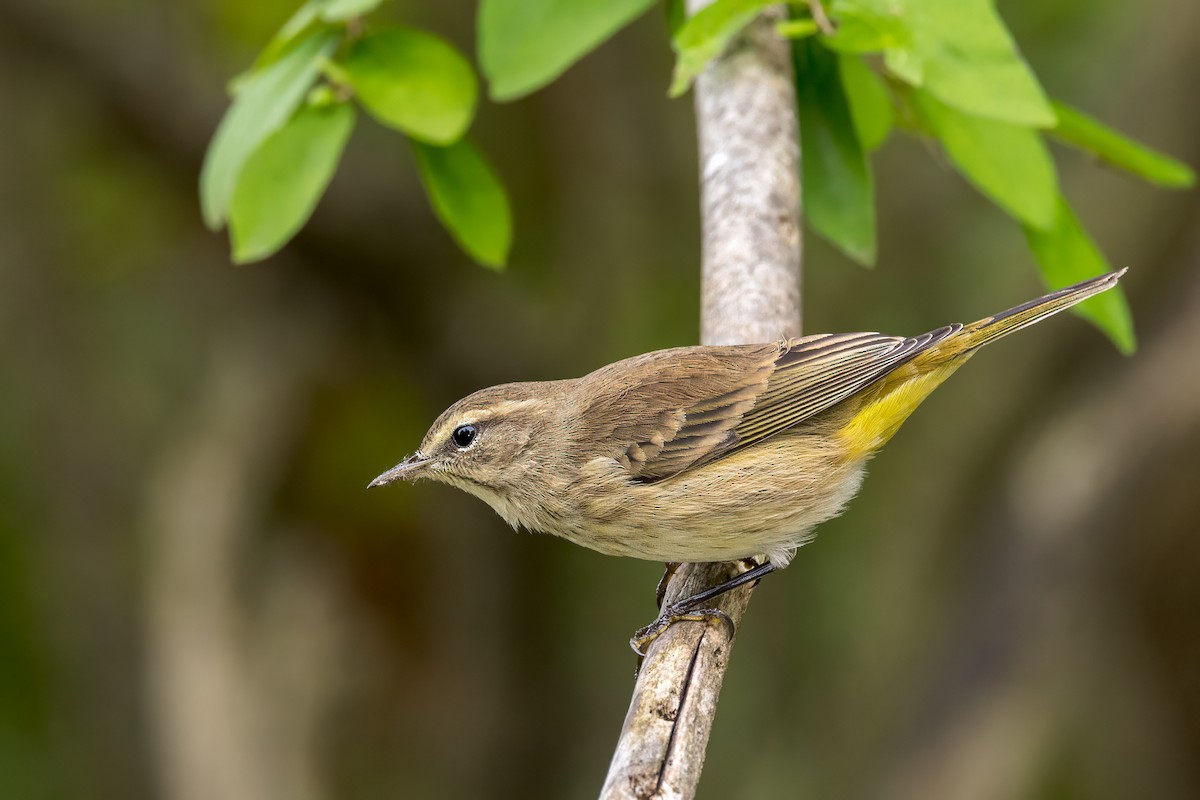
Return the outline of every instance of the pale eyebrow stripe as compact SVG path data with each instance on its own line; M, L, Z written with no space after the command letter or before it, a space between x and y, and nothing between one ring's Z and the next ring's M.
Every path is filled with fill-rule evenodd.
M538 404L537 400L529 399L504 401L488 408L478 408L466 410L454 420L448 422L439 429L436 439L441 440L446 439L452 430L463 424L476 424Z

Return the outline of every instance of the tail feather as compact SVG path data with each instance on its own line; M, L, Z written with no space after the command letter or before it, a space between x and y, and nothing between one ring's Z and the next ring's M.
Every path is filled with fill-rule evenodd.
M1057 291L965 326L951 325L928 334L928 347L910 361L890 372L860 396L860 404L851 420L839 433L850 458L862 458L874 452L894 434L903 422L929 394L970 357L976 349L996 339L1037 322L1092 296L1112 288L1126 271L1122 269Z
M1113 288L1128 269L1120 270L1080 282L967 325L946 344L953 342L953 350L961 352L975 349L1013 332L1029 326L1095 295Z

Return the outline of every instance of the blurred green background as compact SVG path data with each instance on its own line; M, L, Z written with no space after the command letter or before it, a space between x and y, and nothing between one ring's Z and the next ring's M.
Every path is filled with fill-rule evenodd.
M293 0L177 2L0 0L0 364L0 795L15 798L176 798L591 797L600 787L633 684L628 634L653 616L658 564L613 559L508 529L484 504L434 484L366 493L365 482L409 452L438 411L469 391L501 381L576 376L620 357L697 340L699 283L695 138L690 100L666 100L671 64L664 15L652 11L542 92L510 105L484 104L473 132L511 190L518 233L506 275L471 266L429 212L404 140L364 118L313 221L280 255L257 267L230 267L226 239L202 228L195 189L202 152L226 104L224 87L294 8ZM938 392L876 461L859 500L759 591L739 637L709 750L701 797L1187 798L1200 794L1200 195L1157 190L1057 149L1066 194L1116 266L1124 265L1142 350L1125 360L1088 324L1063 316L987 351ZM895 136L877 157L881 260L874 272L858 268L810 236L805 251L805 330L914 332L991 313L1041 292L1021 231L915 140ZM1200 7L1192 0L1001 3L1000 8L1048 90L1163 151L1200 164ZM384 13L440 33L473 54L474 3L399 1Z

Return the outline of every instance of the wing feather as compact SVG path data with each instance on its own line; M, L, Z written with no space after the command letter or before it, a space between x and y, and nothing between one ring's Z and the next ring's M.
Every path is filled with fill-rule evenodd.
M767 345L680 348L653 353L603 368L582 383L589 387L617 385L585 399L588 440L621 442L613 455L636 481L662 480L794 427L846 399L962 328L956 323L916 337L904 338L874 333L824 334Z

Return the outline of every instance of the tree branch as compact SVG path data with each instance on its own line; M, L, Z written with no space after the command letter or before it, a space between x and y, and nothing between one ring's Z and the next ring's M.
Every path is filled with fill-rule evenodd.
M774 24L785 16L782 8L771 8L749 26L698 79L695 90L700 156L702 223L702 342L709 345L768 341L800 333L800 206L798 133L790 45L774 32ZM728 630L695 622L675 623L650 646L638 678L601 798L694 797L732 643ZM726 564L684 564L672 579L663 603L669 604L733 576L740 565ZM745 587L722 596L716 604L739 625L753 587ZM709 0L688 0L689 13L695 14Z

